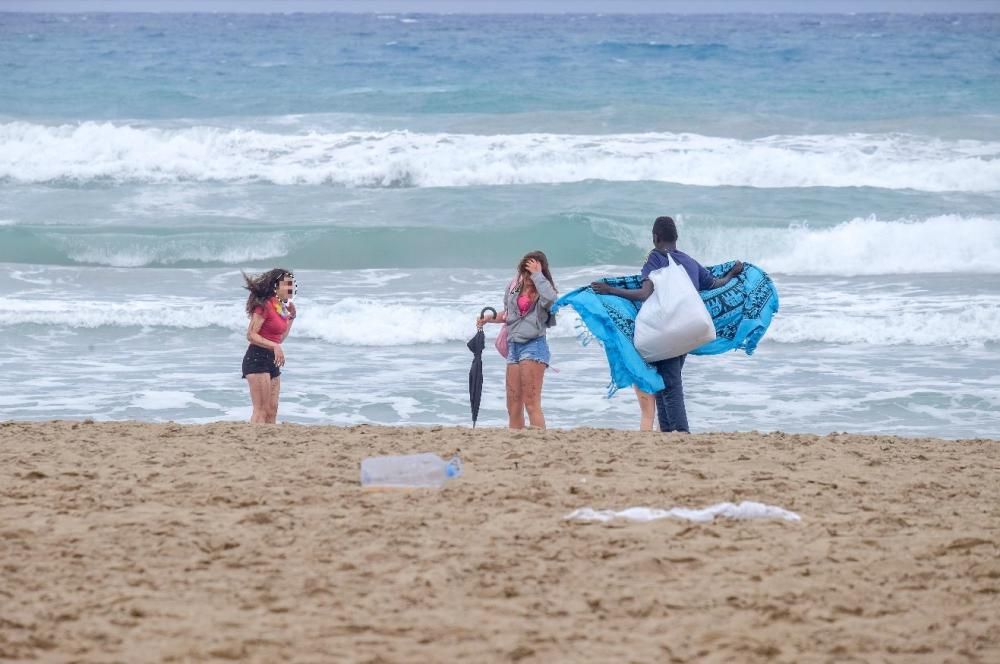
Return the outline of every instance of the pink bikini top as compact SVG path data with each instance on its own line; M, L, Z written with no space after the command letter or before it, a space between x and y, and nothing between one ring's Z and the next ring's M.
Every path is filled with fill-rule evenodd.
M531 307L533 303L531 297L527 295L522 294L517 297L517 303L519 311L522 316L526 314Z

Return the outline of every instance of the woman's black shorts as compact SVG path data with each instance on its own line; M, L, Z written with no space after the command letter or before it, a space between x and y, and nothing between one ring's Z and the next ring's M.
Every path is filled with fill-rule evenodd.
M275 366L275 355L273 350L254 345L250 345L245 353L242 364L242 373L244 379L248 374L269 373L272 379L280 376L281 372L279 367Z

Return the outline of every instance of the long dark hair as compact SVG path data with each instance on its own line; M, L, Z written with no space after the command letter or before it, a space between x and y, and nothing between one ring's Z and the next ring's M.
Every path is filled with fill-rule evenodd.
M548 259L542 251L531 251L524 256L518 263L517 271L519 280L522 279L527 270L526 265L529 260L533 259L538 260L542 267L541 271L543 275L557 291L550 271Z
M241 272L245 281L245 287L249 292L246 304L246 314L251 318L256 307L264 307L276 294L279 284L287 277L294 278L293 272L283 268L275 268L269 271L256 275L249 275L245 272Z

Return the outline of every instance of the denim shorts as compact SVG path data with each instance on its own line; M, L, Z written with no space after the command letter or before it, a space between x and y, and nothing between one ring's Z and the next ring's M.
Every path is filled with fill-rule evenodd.
M509 342L507 364L517 364L522 361L527 360L536 361L548 366L551 358L547 341L545 336L541 336L526 342Z

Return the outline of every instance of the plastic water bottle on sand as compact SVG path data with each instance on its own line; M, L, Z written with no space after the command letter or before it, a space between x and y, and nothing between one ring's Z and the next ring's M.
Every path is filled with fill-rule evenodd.
M384 489L404 489L441 488L448 480L460 475L462 470L460 459L456 456L447 462L435 454L424 453L412 455L368 457L361 462L361 483L363 488L375 490Z

